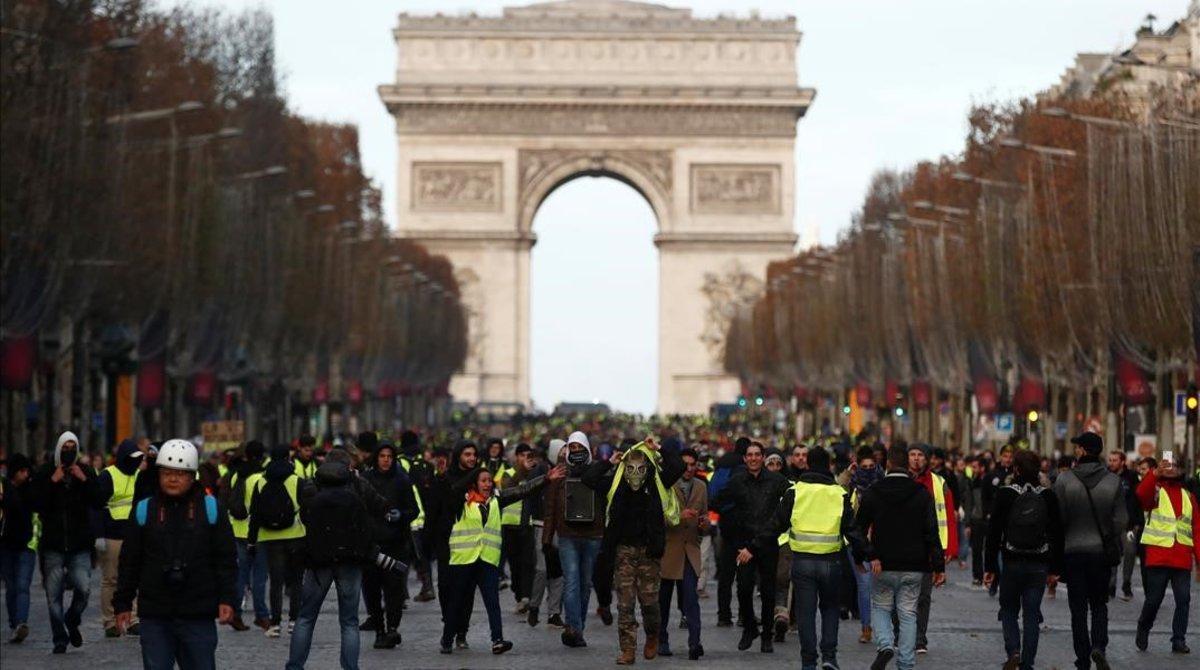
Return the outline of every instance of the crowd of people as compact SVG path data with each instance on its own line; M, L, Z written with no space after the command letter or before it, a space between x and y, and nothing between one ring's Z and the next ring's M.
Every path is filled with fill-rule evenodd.
M476 591L485 608L491 653L504 654L514 646L505 636L500 595L508 589L525 624L560 628L564 647L586 647L593 592L599 621L617 628L618 665L679 653L697 661L704 656L700 602L716 583L717 627L741 627L738 650L769 653L795 629L803 668L838 670L838 628L851 616L859 621L859 641L877 648L872 668L910 669L929 648L928 625L948 564L971 565L972 587L997 597L1006 670L1035 667L1043 597L1056 598L1059 582L1066 582L1077 668L1108 668L1108 600L1133 598L1132 572L1139 567L1145 595L1133 643L1144 652L1167 588L1174 594L1170 651L1185 654L1197 520L1197 481L1166 456L1131 462L1091 432L1071 439L1072 453L1053 462L1017 444L965 454L896 439L885 445L873 431L797 442L719 431L681 431L666 425L624 434L585 423L507 440L490 431L459 431L450 449L443 434L365 432L320 445L311 435L270 447L253 440L225 452L205 452L186 440L123 440L106 461L88 457L77 435L65 431L40 465L17 453L6 458L0 484L0 566L11 645L28 637L30 588L37 565L48 605L53 654L84 645L80 627L91 593L93 568L100 571L99 618L107 637L139 636L145 668L214 668L218 624L289 641L287 669L305 667L322 603L336 587L342 668L358 668L360 633L373 632L375 650L401 647L403 615L411 600L440 606L442 629L438 649L444 655L468 648ZM669 632L673 600L687 638L673 645Z

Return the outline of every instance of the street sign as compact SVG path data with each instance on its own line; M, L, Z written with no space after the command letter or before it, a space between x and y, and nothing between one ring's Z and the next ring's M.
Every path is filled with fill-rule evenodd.
M1172 425L1173 429L1172 442L1175 447L1182 450L1186 447L1187 437L1187 409L1186 404L1187 392L1178 390L1174 392L1174 408Z
M1055 423L1055 435L1056 439L1061 440L1066 439L1068 435L1068 423L1060 421Z
M201 431L203 439L203 450L205 454L236 448L244 439L244 421L211 421L201 423Z
M1187 412L1186 403L1187 391L1177 390L1174 393L1174 416L1177 418L1181 417L1186 418Z
M999 439L1006 439L1011 436L1014 430L1015 416L1011 413L1003 413L997 415L994 431Z

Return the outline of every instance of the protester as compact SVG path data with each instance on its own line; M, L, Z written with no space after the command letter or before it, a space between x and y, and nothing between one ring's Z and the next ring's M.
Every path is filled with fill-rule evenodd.
M717 594L717 602L718 608L717 627L733 626L734 622L731 609L733 586L737 572L736 558L737 550L736 543L731 540L732 530L727 532L725 526L732 526L734 522L731 517L726 524L720 524L720 517L726 512L718 506L718 498L732 476L744 469L744 454L750 443L750 439L744 436L737 439L732 450L725 453L718 458L715 469L709 483L709 495L710 507L717 517L718 527L717 558L716 562L718 587ZM739 601L738 624L743 623L745 612L741 611L740 599Z
M1173 653L1184 654L1191 653L1186 641L1190 602L1190 579L1193 562L1200 562L1200 549L1194 540L1200 533L1200 517L1197 513L1197 498L1183 487L1183 473L1175 462L1164 457L1153 471L1147 474L1135 491L1141 509L1149 514L1140 542L1145 547L1144 574L1145 601L1139 617L1135 642L1138 649L1144 652L1148 647L1149 635L1169 583L1174 600L1174 612L1172 622L1171 647Z
M955 498L948 484L941 476L930 471L929 466L932 449L927 445L918 443L908 446L909 464L909 473L916 481L926 487L933 498L939 533L939 541L942 546L948 561L957 557L958 547ZM916 653L921 654L927 653L928 649L927 631L932 602L932 576L926 575L923 579L918 601L918 611Z
M1061 577L1067 584L1076 667L1080 670L1088 670L1093 663L1101 670L1106 670L1110 667L1106 658L1108 639L1107 601L1110 572L1120 562L1121 552L1118 538L1127 528L1126 507L1120 479L1108 470L1100 460L1104 442L1096 433L1086 432L1071 439L1079 464L1057 478L1053 490L1057 498L1064 529L1064 568Z
M251 553L248 549L249 521L249 511L253 489L251 482L260 477L264 467L265 447L262 442L255 440L246 443L243 449L243 459L233 464L221 488L234 537L237 554L238 568L234 615L230 622L231 627L240 632L249 629L242 619L243 605L246 591L249 586L255 617L253 623L265 632L270 628L270 613L267 598L268 565L266 551Z
M999 600L1006 658L1004 670L1032 670L1037 654L1041 621L1041 604L1046 585L1056 583L1062 572L1063 533L1057 497L1051 489L1041 486L1038 456L1030 451L1020 451L1015 455L1013 482L998 491L986 544L986 563L984 582L990 587L999 574ZM1023 617L1023 626L1018 626L1018 612Z
M585 647L584 630L590 597L592 580L604 533L604 493L587 487L581 479L592 459L589 438L581 430L569 434L566 449L566 477L549 485L544 493L545 509L543 544L556 542L563 575L563 609L564 627L561 637L562 643L569 647Z
M672 595L677 589L680 595L680 610L687 627L688 660L697 660L705 654L701 641L701 617L697 591L698 577L701 573L701 533L708 527L707 508L707 489L705 481L696 475L699 469L699 453L689 448L679 452L684 469L679 479L671 489L671 494L676 496L680 511L680 523L666 529L664 553L660 565L659 611L660 617L658 653L663 656L674 655L669 643L669 626Z
M100 604L102 625L106 637L116 637L120 634L116 626L112 603L112 598L117 582L118 562L123 539L127 533L127 527L134 502L148 496L149 490L147 484L149 477L141 478L144 465L144 456L133 439L125 439L118 445L115 462L100 472L96 479L94 489L94 503L103 509L103 550L99 552L98 561L101 568L101 581ZM135 635L140 632L135 601L130 625L126 627L126 632Z
M252 555L259 547L266 552L269 576L270 627L264 633L267 638L278 638L282 632L282 601L285 590L289 601L287 633L292 632L299 611L300 599L299 589L302 572L302 553L305 528L299 518L298 491L300 480L288 455L289 449L285 444L272 449L270 462L261 474L254 476L246 483L251 486L247 548Z
M614 453L609 462L599 461L589 466L582 479L586 486L606 495L606 523L601 552L612 557L618 599L618 637L620 653L616 664L629 665L635 662L637 635L636 606L640 605L646 637L642 655L648 660L657 657L660 631L659 591L661 577L660 564L665 550L667 525L677 525L679 511L671 489L684 471L676 442L670 449L660 450L655 442L649 438L625 451Z
M528 615L536 561L536 553L533 530L530 516L534 502L531 496L505 506L502 510L502 554L507 563L511 579L512 594L517 603L516 614ZM544 474L544 470L535 473L536 458L532 457L532 447L526 443L520 443L514 450L514 463L502 483L501 488L516 486L527 479Z
M915 665L918 602L923 584L927 577L935 587L944 583L945 558L932 496L927 488L912 479L909 473L909 453L905 446L894 444L887 450L887 471L885 477L863 494L855 520L858 531L868 539L855 557L857 563L869 562L874 578L872 597L872 618L877 651L871 670L883 670L895 656L899 670L911 670ZM894 614L898 620L898 632L889 624Z
M176 665L189 670L215 669L217 634L214 617L224 624L232 619L236 580L236 552L230 523L214 496L209 495L197 484L198 454L194 445L182 439L167 440L159 451L157 462L158 493L137 503L121 549L118 582L112 601L118 631L123 631L131 624L133 599L138 599L143 666L148 670L169 670Z
M308 480L314 477L318 464L315 453L316 438L308 434L303 434L298 439L293 462L294 472L298 478Z
M10 456L6 462L6 477L0 477L0 582L4 586L7 621L11 633L9 644L21 644L29 634L30 586L33 574L38 539L35 534L35 521L33 489L31 482L32 464L24 454L17 453Z
M1128 467L1126 454L1120 450L1113 450L1108 453L1107 466L1109 471L1121 478L1122 490L1127 507L1128 528L1119 538L1122 544L1121 587L1120 596L1123 601L1132 600L1132 576L1140 550L1139 538L1141 534L1144 518L1136 493L1139 483L1139 478L1136 472ZM1117 570L1113 570L1109 586L1109 597L1117 597Z
M389 504L393 501L380 494L374 485L362 482L350 466L351 458L346 450L335 448L315 473L312 486L306 486L301 493L300 518L305 527L304 552L306 567L303 579L300 611L290 643L287 670L299 670L304 667L310 651L314 629L323 602L331 586L336 585L340 640L340 663L343 670L357 670L359 653L358 609L363 567L368 566L393 574L406 574L404 564L380 550L373 533L373 520L391 520L397 524L406 524L416 507L410 504L407 515ZM386 641L391 641L381 629Z
M454 643L457 648L464 649L468 647L466 636L470 618L470 610L459 614L453 611L457 604L453 597L450 566L451 554L449 546L451 531L461 514L463 496L471 483L471 477L478 463L476 443L464 439L456 447L444 472L437 474L431 486L431 494L427 511L433 526L433 544L438 566L437 583L437 595L444 625L452 623L456 626Z
M410 524L412 539L412 565L415 569L422 588L414 599L417 602L426 602L435 599L432 579L430 558L432 553L428 535L425 531L427 520L425 499L428 498L434 472L429 463L423 458L419 436L410 429L401 433L398 460L412 484L414 501L417 506L417 516ZM407 593L407 583L405 583L405 593Z
M876 464L876 452L869 446L861 446L856 453L856 461L851 469L847 484L851 495L851 503L856 513L865 492L884 477L885 471L883 464ZM873 572L860 563L856 562L854 571L858 609L861 628L859 642L865 644L872 642L873 632L871 614L871 595L873 588Z
M535 578L531 594L529 623L534 626L544 596L546 602L547 626L562 628L566 625L562 618L562 608L564 584L564 578L556 544L553 537L546 532L546 520L551 512L546 497L548 490L556 485L552 483L533 496L534 501L536 538L535 546L538 550L539 567L544 567L546 577L543 590ZM566 441L558 438L549 440L547 454L547 467L566 464Z
M90 466L79 462L80 444L75 434L69 431L61 434L57 440L52 463L48 463L33 480L34 508L42 522L39 550L43 583L47 598L54 654L65 653L68 643L75 648L81 647L83 642L79 627L88 602L91 587L92 553L95 537L89 522L89 511L92 505L95 475ZM64 614L63 594L68 581L72 592L71 604Z
M565 476L565 468L554 468L544 477L532 478L504 490L495 490L491 472L482 466L470 472L465 496L448 538L448 580L451 603L447 610L451 616L444 621L440 645L441 654L453 653L452 643L467 630L464 621L472 606L474 591L478 588L488 616L493 654L503 654L512 648L512 642L504 639L499 601L499 573L501 540L501 507L525 497L548 481L557 481Z
M370 516L368 525L370 532L382 553L406 563L412 559L412 540L410 523L418 516L418 508L411 483L405 471L397 462L395 446L389 441L382 441L368 460L370 467L361 476L386 502L388 510L395 510L394 514ZM361 571L361 580L370 626L364 626L364 630L376 630L375 649L391 649L401 644L401 636L398 630L406 601L405 585L408 575L404 571L385 570L376 565L367 564Z
M764 449L760 443L752 442L745 450L744 461L745 469L731 477L726 488L717 495L716 507L726 511L723 515L722 532L735 548L738 601L744 617L743 631L737 648L746 651L760 635L760 624L763 630L760 648L763 653L773 653L773 635L768 623L773 620L775 601L775 579L778 551L760 551L741 560L743 550L752 550L757 537L769 527L772 515L788 487L785 477L764 468ZM754 617L754 586L757 579L761 600L761 617Z

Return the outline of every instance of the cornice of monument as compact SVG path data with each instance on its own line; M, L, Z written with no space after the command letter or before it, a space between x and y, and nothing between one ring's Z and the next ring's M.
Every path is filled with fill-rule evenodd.
M763 18L754 14L744 17L721 15L711 18L693 18L691 10L647 3L610 0L567 0L563 2L547 2L515 7L505 7L501 15L481 15L474 13L453 16L441 14L425 15L400 14L395 32L397 37L410 33L423 34L449 32L459 35L475 33L501 34L562 32L569 33L638 33L642 35L661 33L681 35L712 35L717 34L775 36L788 39L798 39L795 17Z
M378 86L378 93L390 112L404 105L482 105L575 107L584 106L626 106L630 105L703 107L722 106L795 109L801 117L815 98L816 90L811 88L783 87L605 86L503 86L412 84L386 84Z

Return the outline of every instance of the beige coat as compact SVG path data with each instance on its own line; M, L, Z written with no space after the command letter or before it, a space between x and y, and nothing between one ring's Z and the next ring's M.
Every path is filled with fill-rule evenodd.
M665 550L661 563L661 579L678 580L683 578L685 556L696 574L700 575L701 567L699 520L707 516L707 483L702 479L696 476L689 501L685 500L679 482L672 488L672 492L680 502L682 509L694 509L697 513L697 518L690 521L682 521L678 526L667 528Z

